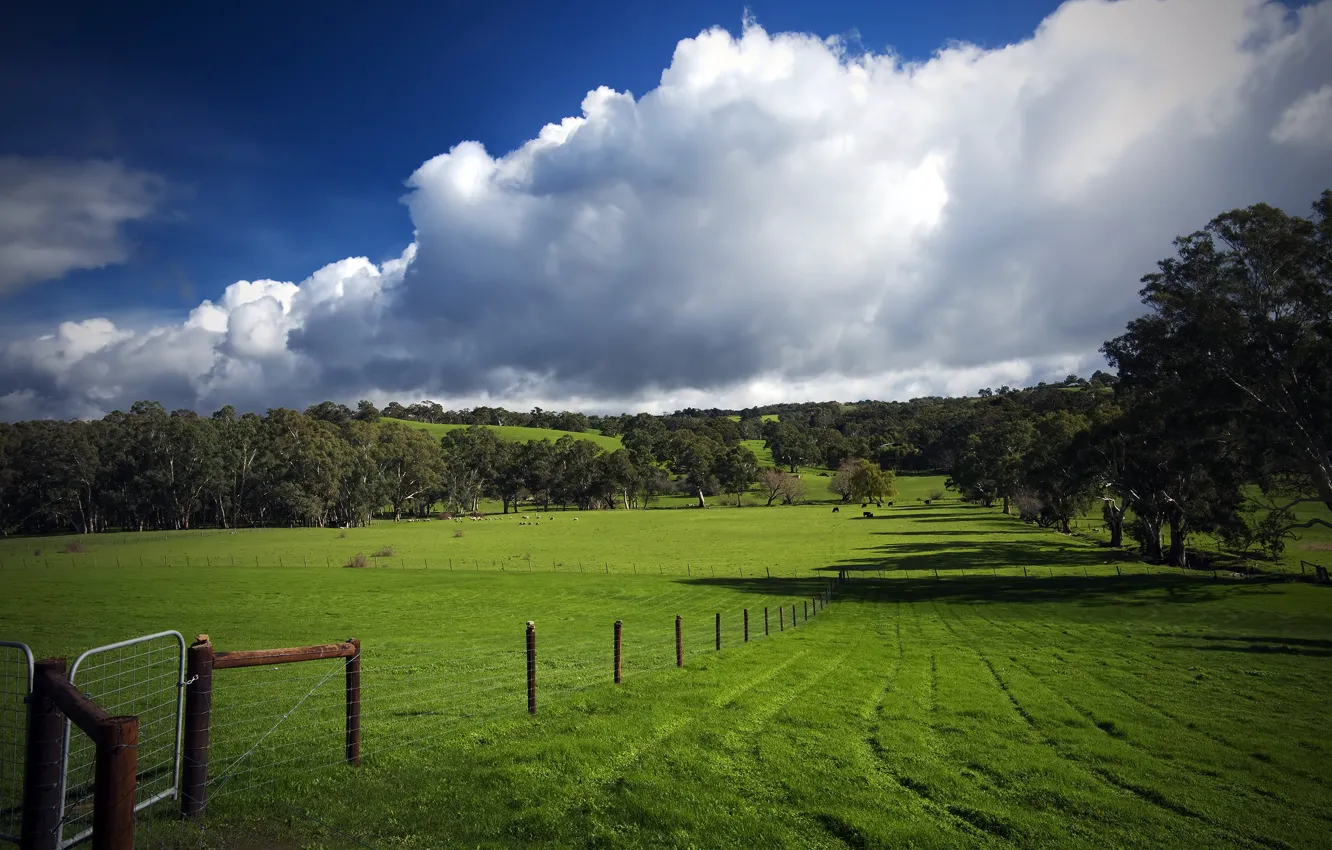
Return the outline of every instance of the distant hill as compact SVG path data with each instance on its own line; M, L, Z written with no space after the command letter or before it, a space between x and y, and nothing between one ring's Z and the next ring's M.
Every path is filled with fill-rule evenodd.
M565 436L594 442L609 453L623 447L620 437L607 437L593 431L579 433L548 429L517 426L488 426L483 426L495 432L501 440L522 443L532 440L540 440L555 441ZM396 421L426 431L436 438L441 438L449 431L470 426L458 424L444 424L426 423L407 420L391 420L386 417L384 421Z

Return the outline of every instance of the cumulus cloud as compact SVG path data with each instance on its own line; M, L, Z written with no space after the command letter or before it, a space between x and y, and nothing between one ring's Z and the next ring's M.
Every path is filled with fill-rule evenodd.
M0 404L37 410L101 409L151 395L193 406L299 404L330 397L640 409L959 393L1097 368L1097 347L1139 311L1138 279L1171 251L1171 238L1198 228L1219 211L1264 200L1301 214L1332 178L1332 161L1319 143L1332 77L1332 0L1294 10L1260 0L1071 0L1024 41L993 50L953 43L921 63L886 54L853 54L839 40L768 32L749 20L738 38L716 29L680 42L657 87L640 97L603 87L588 93L579 115L542 128L531 141L500 157L467 140L425 163L407 181L416 241L405 255L379 268L361 258L334 263L300 283L235 283L218 303L205 302L178 326L142 330L74 324L43 340L15 340L0 356Z
M164 181L154 174L128 169L118 162L96 160L78 161L0 155L0 295L30 283L60 278L72 270L97 268L126 261L130 255L123 228L127 224L153 214L163 193Z

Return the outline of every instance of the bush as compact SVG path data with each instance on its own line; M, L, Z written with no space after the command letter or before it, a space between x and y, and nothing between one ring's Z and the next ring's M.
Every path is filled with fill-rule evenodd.
M372 557L378 558L393 557L395 554L395 549L391 546L384 546L372 554Z
M344 540L347 536L347 534L346 530L342 530L339 534L339 538Z
M458 529L453 532L453 538L461 538L464 536L464 532L462 529Z
M928 496L931 501L938 501L943 499L946 494L944 490L935 488L928 492Z
M68 542L63 550L64 553L69 554L77 554L86 552L86 549L81 540L75 539Z
M32 553L34 557L38 557L42 555L42 550L40 549L34 549Z
M369 566L367 556L363 553L358 553L352 557L344 566L350 568L365 568Z

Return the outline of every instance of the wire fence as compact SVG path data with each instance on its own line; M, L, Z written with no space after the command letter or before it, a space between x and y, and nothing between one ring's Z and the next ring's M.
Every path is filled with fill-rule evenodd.
M33 672L33 654L25 644L0 641L0 840L18 843L21 829L23 779L24 775L27 709L27 700L32 688Z
M763 607L726 609L738 600L720 588L674 587L648 603L626 600L625 617L593 628L587 618L551 618L542 626L534 680L529 676L522 625L501 641L472 638L424 647L400 643L373 647L363 668L360 646L350 641L351 655L295 663L268 663L279 651L221 653L232 661L214 672L208 698L206 778L209 812L218 804L217 817L181 821L179 806L153 804L179 795L182 763L182 718L187 680L185 643L177 632L164 632L89 650L78 657L68 675L73 687L109 716L137 718L132 822L117 827L134 830L135 847L221 847L240 841L252 847L269 846L262 835L247 835L247 820L259 804L265 812L281 806L321 835L337 831L297 805L323 780L310 775L351 761L351 704L355 700L359 757L376 758L403 750L424 751L447 745L460 725L490 723L527 714L533 681L543 710L592 689L688 663L699 656L778 636L778 609L788 630L802 624L830 601L824 582L810 582L807 596L756 597L753 601L769 603L770 622ZM58 847L72 847L92 835L97 747L88 735L61 719L65 732ZM5 706L0 766L4 771L15 836L21 815L28 656L0 645L0 694ZM684 625L679 662L676 656L676 616ZM361 844L360 839L337 833L345 846ZM189 672L195 671L194 650L190 650ZM241 655L259 666L237 664ZM59 732L51 745L60 753ZM357 687L351 687L354 661Z
M174 630L108 645L84 652L71 667L70 682L111 716L134 716L138 717L137 778L135 785L135 807L138 811L175 796L179 763L181 706L184 665L184 640ZM66 722L66 733L63 805L61 815L61 847L71 846L91 834L95 777L96 743Z

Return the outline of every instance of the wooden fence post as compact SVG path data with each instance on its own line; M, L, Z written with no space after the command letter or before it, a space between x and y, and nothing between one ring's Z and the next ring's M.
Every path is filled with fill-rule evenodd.
M96 744L92 847L96 850L134 850L135 796L139 731L139 719L133 716L109 717L97 727Z
M354 653L345 660L346 686L346 761L353 766L359 766L360 758L361 723L360 679L361 661L359 639L350 638L346 641L355 648Z
M44 684L47 679L44 671L49 670L59 676L65 676L66 664L64 657L36 661L33 691L28 706L26 760L24 779L20 845L23 850L56 850L62 791L60 781L62 764L65 719L53 702Z
M675 621L676 654L677 662L677 667L683 667L683 651L682 628L682 617L678 614Z
M205 811L207 800L207 776L209 760L211 720L211 697L214 650L207 635L201 634L188 649L185 694L181 787L181 814L183 818L198 819Z
M720 612L717 611L715 619L716 624L715 628L716 638L716 650L720 652L721 646L721 617Z
M779 631L784 633L784 606L779 606Z
M808 601L803 601L804 611L804 621L808 622L809 612L809 608Z
M622 621L618 620L614 622L614 680L615 684L620 684L622 677Z
M747 608L743 609L744 633L744 642L749 642L749 617Z
M765 637L768 637L770 633L769 626L769 609L765 605L764 612L764 621Z
M527 666L527 689L528 711L531 715L536 713L536 637L534 621L527 621L526 628Z
M793 629L797 624L797 611L796 607L794 603L792 603L792 617Z

